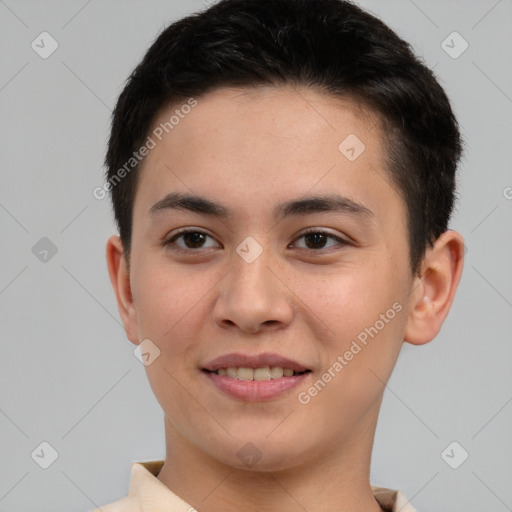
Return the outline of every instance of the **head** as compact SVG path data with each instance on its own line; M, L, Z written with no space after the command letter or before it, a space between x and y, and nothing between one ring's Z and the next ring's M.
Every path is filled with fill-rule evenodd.
M309 0L244 1L246 0L220 1L205 12L179 20L162 32L130 77L116 105L106 160L106 178L112 198L115 218L129 265L132 236L133 208L141 166L139 158L132 158L146 143L156 116L166 106L174 104L178 107L215 89L230 86L254 87L263 85L300 84L339 98L351 99L372 109L382 124L386 145L387 175L406 203L411 271L417 273L425 251L447 228L454 203L456 169L461 153L461 142L457 123L446 95L432 73L412 52L411 47L381 21L348 2L337 0L317 0L313 9ZM159 134L165 136L173 127L172 122Z
M161 354L145 369L175 437L227 464L242 464L238 451L249 441L262 452L261 468L282 468L310 460L359 434L371 439L385 382L389 378L403 341L421 345L435 338L449 310L462 269L463 241L447 227L454 204L456 170L461 151L460 135L449 101L431 71L412 53L410 46L379 20L350 3L334 0L301 0L223 0L208 9L174 23L161 33L130 77L115 107L106 161L107 177L120 236L110 238L107 248L109 271L128 338L136 344L148 338ZM307 370L292 389L275 396L253 401L225 394L211 381L216 358L235 353L257 357L271 352L286 357ZM272 436L268 435L290 411L295 411ZM194 232L180 235L180 227Z

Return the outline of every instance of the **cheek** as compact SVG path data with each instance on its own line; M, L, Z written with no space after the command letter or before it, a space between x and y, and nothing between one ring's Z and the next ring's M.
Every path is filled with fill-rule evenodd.
M178 338L172 334L183 329L197 314L196 310L201 301L201 299L209 288L207 280L199 278L199 273L195 275L189 272L185 274L176 269L171 269L168 264L140 266L139 277L135 284L135 292L137 296L137 312L140 335L146 337L168 343Z
M139 274L140 278L136 286L138 294L137 311L140 339L149 338L159 347L160 353L153 363L145 368L153 393L164 410L173 420L191 418L200 414L190 402L190 396L184 391L190 384L190 372L195 370L198 333L204 324L205 306L205 295L214 285L198 273L183 273L167 264L140 266ZM180 430L179 425L174 425Z
M297 294L308 309L313 312L326 326L328 333L328 337L325 342L336 347L340 342L349 340L370 322L374 322L383 306L389 302L391 295L386 288L381 286L377 277L373 272L354 266L350 268L343 268L338 271L320 279L298 276L296 283Z
M358 380L369 378L375 379L367 369L372 368L377 374L388 375L393 366L402 342L402 336L405 323L405 306L402 302L403 289L394 277L391 264L389 268L378 267L352 268L348 271L341 271L315 286L313 282L305 283L300 293L304 303L326 327L325 334L320 338L323 353L322 361L326 368L332 367L341 355L346 361L347 371L339 372L346 374L346 378Z

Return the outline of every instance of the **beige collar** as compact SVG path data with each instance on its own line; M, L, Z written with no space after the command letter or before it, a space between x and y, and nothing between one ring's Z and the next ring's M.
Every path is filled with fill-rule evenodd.
M177 496L166 486L156 478L165 461L157 459L156 461L138 462L132 462L129 493L129 497L136 500L143 512L194 512L194 509L187 503ZM412 506L401 491L380 487L372 486L372 491L377 501L383 508L392 512L416 512Z

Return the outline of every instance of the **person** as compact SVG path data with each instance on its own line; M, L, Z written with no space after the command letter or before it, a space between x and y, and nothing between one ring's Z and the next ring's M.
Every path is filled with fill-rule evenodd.
M458 125L444 89L407 43L381 21L354 4L341 0L222 0L163 29L130 76L116 104L106 158L106 182L120 234L109 237L106 248L108 271L125 331L144 367L153 391L165 415L166 459L133 463L128 495L100 508L104 511L246 511L410 512L416 509L400 489L371 486L369 474L374 437L384 390L404 342L422 346L436 337L451 307L463 268L464 242L460 234L448 227L455 196L456 173L463 147Z

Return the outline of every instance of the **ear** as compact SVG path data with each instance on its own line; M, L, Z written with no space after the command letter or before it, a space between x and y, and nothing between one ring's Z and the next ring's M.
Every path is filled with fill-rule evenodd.
M115 294L118 306L119 313L125 329L128 339L133 343L138 345L140 341L138 335L137 317L130 284L130 277L127 266L123 245L119 236L113 235L108 239L106 247L106 257L109 275Z
M411 294L412 298L404 337L404 341L417 345L426 344L435 338L439 332L452 304L463 269L464 251L464 241L461 235L455 231L449 229L437 239L433 247L428 249L424 258L420 274L414 280Z

